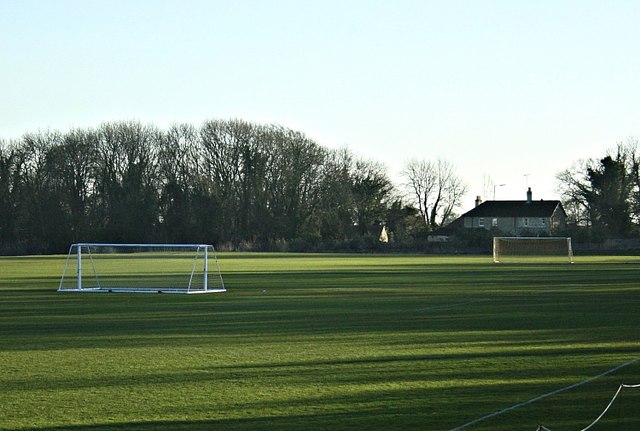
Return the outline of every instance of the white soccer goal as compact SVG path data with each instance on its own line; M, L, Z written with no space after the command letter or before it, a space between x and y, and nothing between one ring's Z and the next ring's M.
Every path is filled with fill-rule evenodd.
M115 293L119 292L140 293L213 293L226 291L213 246L206 244L123 244L101 243L77 243L70 246L58 290L60 292L100 292Z
M573 264L573 251L570 237L493 237L493 261L497 263L513 260L543 261L567 261Z

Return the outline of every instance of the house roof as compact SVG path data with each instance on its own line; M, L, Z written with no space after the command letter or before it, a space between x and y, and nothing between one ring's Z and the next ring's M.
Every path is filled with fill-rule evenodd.
M504 201L487 201L482 203L473 209L464 214L462 217L551 217L558 207L563 211L560 201L556 200L543 201L545 200L527 202L526 200L519 201L509 200Z

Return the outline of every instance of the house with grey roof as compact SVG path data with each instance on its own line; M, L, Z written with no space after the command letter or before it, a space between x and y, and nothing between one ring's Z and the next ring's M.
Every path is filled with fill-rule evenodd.
M477 196L476 207L461 216L451 225L458 228L473 229L498 230L506 235L515 236L528 235L526 236L551 235L566 227L566 213L560 201L556 200L533 200L530 186L527 191L527 200L483 201Z

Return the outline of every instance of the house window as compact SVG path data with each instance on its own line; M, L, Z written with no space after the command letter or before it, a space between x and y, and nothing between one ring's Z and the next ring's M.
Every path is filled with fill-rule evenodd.
M497 228L498 226L498 219L496 218L492 218L492 227Z
M524 226L529 226L529 218L525 218L524 221Z
M478 226L480 227L484 227L484 218L479 218L478 222Z

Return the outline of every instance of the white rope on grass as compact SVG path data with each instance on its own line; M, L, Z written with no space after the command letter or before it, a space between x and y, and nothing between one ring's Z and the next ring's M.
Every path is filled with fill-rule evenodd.
M522 402L516 404L498 411L494 412L451 429L448 431L457 431L468 427L489 419L503 414L521 407L523 407L543 399L575 388L605 376L634 363L640 360L640 357L633 359L606 371L598 375L562 388L543 394L526 401ZM550 431L543 427L542 430Z
M621 384L618 388L611 400L607 406L603 411L591 424L584 428L579 431L587 431L595 425L607 412L613 404L616 399L619 395L623 388L640 388L640 384L632 385L625 384ZM551 431L551 430L543 426L540 426L537 431Z
M607 406L599 416L589 425L580 431L586 431L588 430L594 425L604 416L616 399L620 393L621 391L625 386L624 384L621 384L618 388L611 400Z

